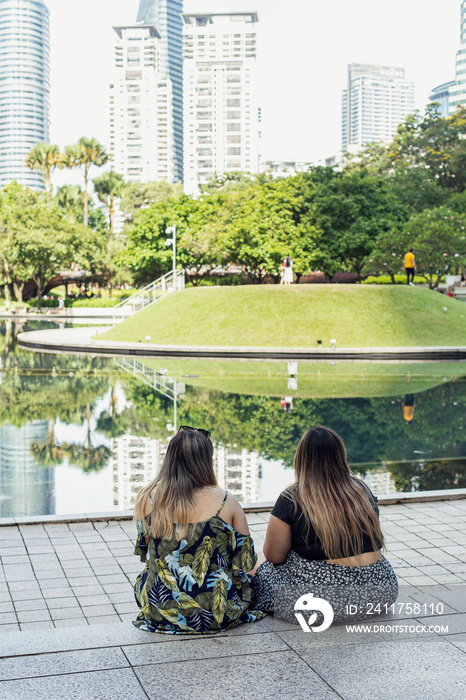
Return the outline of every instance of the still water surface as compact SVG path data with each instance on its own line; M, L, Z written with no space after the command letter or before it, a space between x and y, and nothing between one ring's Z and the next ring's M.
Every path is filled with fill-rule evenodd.
M215 446L215 467L219 483L245 502L271 501L293 480L292 459L300 435L312 424L321 423L335 429L345 440L352 468L378 493L466 487L465 389L466 363L361 364L344 363L226 362L84 357L33 353L16 347L16 333L37 328L8 322L0 324L0 517L53 514L71 514L130 509L139 488L151 479L165 453L169 439L181 424L210 429Z

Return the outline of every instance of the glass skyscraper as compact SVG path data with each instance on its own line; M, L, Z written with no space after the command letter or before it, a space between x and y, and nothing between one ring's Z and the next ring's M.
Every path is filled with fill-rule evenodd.
M44 184L40 172L31 170L25 165L25 157L36 142L49 142L50 77L49 56L50 51L49 34L49 12L44 0L0 0L0 188L14 180L23 185L36 189L44 189Z
M182 51L182 22L183 0L140 0L137 22L143 24L150 24L155 25L160 35L160 50L161 72L162 76L168 77L172 84L172 110L171 108L174 147L173 152L173 162L174 181L183 180L183 74Z

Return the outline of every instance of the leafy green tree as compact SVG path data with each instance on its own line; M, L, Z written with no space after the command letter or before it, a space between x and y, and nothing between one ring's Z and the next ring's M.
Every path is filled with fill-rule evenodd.
M441 276L448 270L457 271L466 264L466 218L461 217L446 207L440 207L435 209L426 210L411 218L405 228L405 234L409 236L415 251L418 274L422 274L428 280L430 289L437 287Z
M109 217L109 242L113 241L113 237L115 221L116 203L119 198L121 198L126 184L122 175L111 170L99 177L94 178L93 182L95 191L100 201L106 206Z
M136 212L141 209L146 209L152 205L160 202L164 202L169 199L177 199L183 195L183 185L179 182L174 184L168 183L165 179L160 181L145 183L129 183L125 188L120 201L120 210L125 213L127 220L131 221Z
M366 261L365 270L370 273L375 274L381 273L389 275L393 285L395 282L395 275L401 272L404 264L404 254L412 247L412 243L409 232L402 228L384 231L377 237L369 259Z
M58 146L46 143L39 142L31 149L26 158L26 166L33 170L40 170L42 174L44 181L46 193L47 208L50 208L51 180L52 175L55 169L64 167L65 162L63 154L61 154Z
M58 188L56 195L57 205L60 209L64 209L68 214L70 223L76 223L77 211L83 201L83 193L78 185L68 184Z
M81 168L83 174L84 184L84 224L88 226L89 193L88 188L90 170L92 166L101 167L108 161L108 155L103 145L93 138L81 137L77 144L66 147L64 163L66 167L76 167Z
M331 281L336 272L343 269L356 272L360 280L362 271L378 236L397 227L406 215L387 184L382 178L372 175L361 169L337 172L329 168L314 168L309 175L315 181L316 189L312 203L310 217L315 223L312 258L315 267L324 271L327 281Z

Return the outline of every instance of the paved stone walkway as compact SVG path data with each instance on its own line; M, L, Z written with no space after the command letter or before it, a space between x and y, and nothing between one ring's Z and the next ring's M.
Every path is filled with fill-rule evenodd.
M388 547L387 555L399 576L401 609L394 614L370 621L366 633L348 632L345 625L335 625L321 634L306 634L298 627L269 617L257 623L241 626L228 632L199 638L153 635L139 631L130 624L136 613L131 585L142 566L132 552L135 530L132 521L120 521L12 526L0 527L0 633L0 693L1 699L24 697L83 700L94 698L186 698L217 697L237 699L246 698L338 698L363 700L377 698L455 700L466 697L466 499L462 501L381 506L381 520ZM258 548L262 543L269 514L255 514L247 516ZM442 601L443 615L435 615L421 605ZM418 602L421 607L407 611L406 603ZM422 631L432 625L433 632Z

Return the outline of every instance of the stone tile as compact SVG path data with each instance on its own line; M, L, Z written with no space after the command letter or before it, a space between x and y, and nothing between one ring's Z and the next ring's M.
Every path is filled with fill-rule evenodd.
M19 590L14 593L12 593L12 597L14 602L24 600L43 600L43 594L37 586L37 589L31 586L30 590L26 588Z
M12 623L17 623L18 619L15 612L6 612L1 615L0 622L0 626L3 626L8 625Z
M74 598L70 597L64 598L53 598L47 599L47 605L50 610L54 610L62 608L80 608L78 601Z
M100 605L82 606L82 611L86 618L99 617L111 615L115 615L115 607L110 603L106 605Z
M453 634L466 633L466 613L459 613L451 615L441 615L429 617L422 617L422 624L428 625L448 627L448 632L441 631L439 634ZM465 671L466 673L466 666Z
M114 603L114 607L120 616L126 614L126 613L130 614L131 613L134 618L135 613L134 602L116 602L118 603Z
M50 629L54 627L52 620L43 620L45 621L33 622L20 623L21 632L22 631L41 629ZM1 684L0 687L1 690Z
M96 583L91 585L85 585L73 586L72 589L76 596L80 597L104 594L104 589L100 584Z
M7 591L5 592L0 593L0 603L6 603L11 602L12 599L9 592Z
M55 571L51 571L45 570L37 571L35 575L39 583L50 580L61 580L66 581L66 573L64 573L62 568L61 572Z
M76 618L78 619L83 617L82 611L80 607L67 607L65 608L57 608L50 611L51 618L55 621L55 620L66 619L71 619Z
M122 651L118 648L72 651L59 653L5 658L2 662L2 680L9 680L23 678L30 678L42 676L55 676L63 674L128 667L129 663Z
M78 595L76 596L81 606L85 607L86 606L93 606L109 604L110 600L107 595L103 594L98 594L91 596L84 596Z
M189 697L194 699L205 698L207 689L210 697L226 697L225 689L232 689L232 697L239 697L243 700L258 700L274 698L280 698L284 700L302 700L312 698L323 700L335 699L339 697L293 652L289 651L243 655L239 658L230 656L225 645L225 656L220 658L210 658L184 662L182 675L178 672L179 666L168 663L138 667L134 670L149 698L158 700L162 687L164 700L177 700L186 696L186 679L189 679ZM261 676L267 682L258 682L258 671L259 667ZM173 644L156 645L164 650ZM153 678L157 678L156 685Z
M408 585L415 586L422 586L435 585L436 579L423 575L419 575L417 576L407 576L403 579Z
M195 659L204 659L264 653L289 651L288 645L274 633L258 633L260 634L231 637L227 635L210 637L206 639L202 638L179 639L169 644L157 645L147 645L142 655L140 646L125 646L125 653L132 666L151 664L169 663L176 661L187 661Z
M35 599L31 600L27 599L28 600L15 600L15 603L14 603L16 611L20 611L22 612L32 610L46 610L47 608L46 603L44 599Z
M361 678L365 687L370 689L370 697L388 700L399 700L405 698L412 700L420 700L426 696L440 700L450 700L461 696L464 690L464 676L466 672L466 655L454 646L442 640L428 641L413 640L415 641L389 641L384 643L345 645L314 648L308 652L302 653L302 657L344 700L361 700L362 694Z
M115 698L131 698L131 700L147 700L147 696L143 691L132 670L124 668L105 671L86 672L73 674L7 681L0 682L0 693L3 700L16 700L20 697L32 697L36 700L68 700L72 698L76 700L115 700Z
M50 614L48 610L43 608L25 611L18 611L17 613L18 621L21 623L26 623L44 621L51 619Z
M63 587L47 588L42 589L43 597L48 600L49 599L53 599L61 597L62 598L73 598L75 597L70 587L68 586L61 586Z
M111 615L110 614L101 616L90 616L86 618L90 626L91 625L99 625L103 624L107 626L112 624L121 622L121 621L118 615L115 613Z
M78 587L99 585L99 581L96 577L92 575L87 577L78 577L73 574L73 575L67 577L68 584L73 588Z
M34 573L32 567L28 564L20 564L17 566L11 566L13 565L4 566L4 571L6 580L10 582L35 580Z
M131 600L135 601L134 600L134 594L132 589L128 586L127 590L123 593L109 593L108 595L109 599L112 604L116 604L125 603Z
M9 566L19 564L29 564L29 559L28 555L26 552L20 555L18 554L11 556L7 555L0 557L1 563L5 566Z
M84 618L70 618L62 620L54 620L53 624L54 624L55 628L70 627L84 626L88 627L88 621Z
M14 624L9 623L11 624L0 624L0 634L10 634L13 632L19 631L20 630L20 626L18 623ZM1 683L0 685L0 690L1 688Z
M0 621L1 619L1 615L5 614L6 613L14 612L15 610L12 603L11 599L8 601L4 602L0 602Z
M103 585L105 590L109 590L107 586L119 585L123 585L121 584L128 585L128 578L121 572L117 574L106 574L98 576L98 581ZM117 592L115 589L113 592Z

